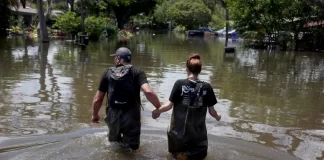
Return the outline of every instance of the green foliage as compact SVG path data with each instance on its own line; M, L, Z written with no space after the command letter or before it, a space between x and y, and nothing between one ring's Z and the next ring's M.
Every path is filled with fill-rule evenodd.
M52 4L52 8L55 10L59 10L66 11L68 6L67 7L67 2L64 2L60 1L62 2L57 2Z
M61 30L66 33L71 33L69 34L76 35L81 29L81 17L76 14L75 12L70 12L70 11L64 14L63 14L57 18L55 24L52 26Z
M119 29L115 26L111 25L107 25L105 28L105 30L108 35L108 36L112 36L116 35L119 31Z
M120 30L117 35L119 37L117 38L124 39L129 39L133 37L133 34L125 30Z
M9 25L10 27L15 25L15 17L14 16L10 16L9 19Z
M91 16L85 19L85 30L90 37L91 40L98 40L100 36L100 35L104 30L106 25L108 24L109 20L108 18L100 17Z
M294 36L290 34L292 33L286 32L279 32L278 35L278 42L279 46L283 49L281 50L286 50L288 46L288 43L291 42L292 42L293 37Z
M139 15L132 16L131 19L133 20L133 24L137 26L144 26L150 24L151 24L152 20L152 16L149 15L147 16L143 14L137 14Z
M22 29L18 26L11 26L11 31L12 33L21 34L22 33Z
M258 40L262 40L263 39L265 35L259 32L253 31L246 31L248 32L244 32L242 35L243 38L246 39Z
M118 23L118 28L122 29L124 24L128 22L129 22L131 16L138 15L136 14L142 13L145 15L149 15L150 13L154 8L154 6L161 0L105 0L105 1L107 4L107 8L110 8L114 13Z
M25 28L24 21L24 17L22 16L18 16L17 22L17 26L18 24L19 28L24 29Z
M216 29L216 30L221 29L223 29L226 23L226 20L218 15L214 14L213 14L210 23L209 21L209 26L210 26Z
M186 27L179 25L177 26L176 26L174 30L178 32L185 32L186 31Z
M242 32L250 30L254 30L263 31L269 34L273 32L278 27L282 26L283 18L282 14L278 13L286 8L285 4L283 0L227 0L228 5L232 16L235 21L236 26L237 30Z
M136 2L136 0L109 0L109 4L117 6L130 6L131 4Z
M218 0L202 0L202 1L211 11L213 14L216 10L216 5Z
M184 26L188 29L193 29L198 27L202 25L206 25L210 22L211 18L211 12L210 10L202 1L198 0L180 0L173 4L167 11L167 15L178 24L180 24Z
M169 5L168 1L164 1L164 3L157 5L155 10L154 11L154 16L156 21L160 23L164 23L168 20L168 16L166 12L166 11L169 7Z
M298 48L298 34L301 32L311 32L315 34L319 34L313 29L321 28L319 30L324 31L322 27L311 27L305 28L303 25L311 21L318 21L323 19L323 10L311 4L304 0L226 0L227 5L230 10L231 16L235 21L235 27L237 31L243 33L249 31L255 31L265 36L279 33L276 42L284 49L286 49L288 44L292 44L292 40L294 40L295 50L299 49ZM281 31L288 31L284 32Z

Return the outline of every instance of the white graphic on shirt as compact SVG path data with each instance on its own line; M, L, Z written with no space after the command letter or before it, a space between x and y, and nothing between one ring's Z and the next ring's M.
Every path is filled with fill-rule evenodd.
M189 86L182 86L182 91L181 96L183 96L185 92L185 94L186 94L190 92L194 92L194 88L192 88Z
M201 96L199 96L197 98L197 93L193 93L195 92L195 88L191 88L193 87L183 85L181 88L182 88L182 91L180 97L181 95L183 99L182 102L183 105L186 105L191 108L195 108L203 106L203 100ZM205 96L207 93L207 91L205 90L203 90L203 94L202 96Z

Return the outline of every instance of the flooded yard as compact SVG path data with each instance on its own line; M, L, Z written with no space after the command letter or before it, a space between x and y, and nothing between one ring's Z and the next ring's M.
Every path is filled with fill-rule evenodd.
M133 54L133 64L143 69L146 73L150 84L157 93L162 103L167 101L174 83L178 79L186 77L185 62L188 54L193 52L201 54L203 62L203 70L199 78L211 83L213 87L219 102L216 106L216 110L223 116L219 123L207 114L207 128L210 135L209 154L208 159L295 159L299 158L307 160L324 159L324 53L265 51L261 50L243 49L240 41L230 41L230 45L237 46L237 52L231 55L223 53L224 40L215 38L188 38L182 35L167 33L153 35L151 32L140 32L125 44L114 40L105 39L95 43L91 41L86 51L82 51L78 45L72 42L56 39L52 39L49 44L40 45L36 40L20 37L12 37L0 41L0 159L138 159L170 159L167 150L166 130L170 122L171 111L163 114L156 120L151 119L151 112L154 108L142 94L143 109L142 114L143 134L140 154L134 155L122 155L113 145L109 144L106 137L107 127L103 120L105 115L103 106L100 113L101 119L99 124L91 124L92 99L97 89L101 75L105 69L113 65L113 57L108 56L121 46L129 47Z

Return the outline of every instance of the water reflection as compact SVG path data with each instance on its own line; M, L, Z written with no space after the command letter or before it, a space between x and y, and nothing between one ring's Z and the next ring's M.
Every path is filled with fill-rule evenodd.
M187 38L183 35L170 33L153 35L149 32L142 31L139 35L134 36L132 40L126 43L109 39L100 43L90 43L86 51L82 51L75 43L54 40L49 44L36 45L35 42L12 38L0 43L5 45L0 45L0 123L0 136L11 136L49 134L68 132L93 125L90 122L91 104L92 98L97 89L100 78L105 69L113 65L113 57L108 56L121 46L129 47L133 54L133 64L145 70L150 84L158 94L162 102L167 100L174 83L178 79L186 77L185 68L185 62L189 53L194 52L201 54L204 65L200 78L212 84L219 102L215 107L223 116L222 121L217 122L208 115L207 124L209 133L216 135L233 137L255 142L288 152L304 159L310 159L323 158L324 139L322 131L324 120L323 100L324 90L324 56L318 53L271 52L240 48L240 42L231 43L238 48L236 54L224 54L224 40L215 38ZM165 130L169 124L170 114L163 114L158 121L153 121L150 117L150 112L153 108L142 95L144 108L142 121L145 125L159 127ZM103 109L100 116L105 117Z

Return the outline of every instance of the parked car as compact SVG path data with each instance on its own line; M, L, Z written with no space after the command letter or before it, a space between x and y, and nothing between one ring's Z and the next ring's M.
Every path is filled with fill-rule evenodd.
M203 36L207 33L209 33L209 35L217 35L215 31L214 31L208 27L201 27L197 30L189 30L186 32L188 36Z

